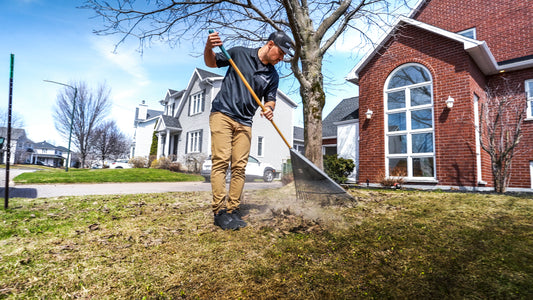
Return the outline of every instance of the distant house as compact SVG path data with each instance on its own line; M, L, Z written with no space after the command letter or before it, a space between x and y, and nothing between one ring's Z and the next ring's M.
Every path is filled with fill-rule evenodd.
M156 122L157 122L159 116L163 114L163 111L149 109L144 100L143 100L141 104L136 108L134 122L134 134L130 152L130 157L149 157L151 144ZM176 91L169 90L168 94Z
M64 147L57 147L45 141L41 142L32 144L33 151L31 152L28 163L32 164L36 164L48 166L53 167L61 167L66 159L63 155L63 151Z
M358 152L359 152L357 139L359 130L359 107L358 96L344 99L326 116L322 122L323 130L323 138L322 140L323 154L328 155L336 154L340 157L353 160L356 166L353 173L348 177L349 181L356 181L358 160Z
M421 0L409 17L399 19L388 35L383 38L377 48L361 60L348 75L347 80L359 86L359 180L377 184L384 178L400 176L407 184L429 187L451 187L465 189L489 189L494 186L490 157L480 146L481 141L488 138L479 134L479 128L485 124L480 118L482 105L487 102L487 89L500 93L504 91L507 84L521 89L515 94L522 96L527 103L526 118L522 125L523 137L515 153L509 185L510 189L533 189L533 36L532 23L533 7L530 1L496 0L491 1L479 0L454 1L448 0ZM506 122L517 122L511 119Z
M23 163L27 158L29 154L28 150L31 151L32 141L27 138L25 130L20 128L12 128L11 133L10 164L19 163ZM7 156L7 127L0 127L0 137L4 138L4 142L0 150L0 160L2 164L6 164Z
M302 154L304 154L304 149L305 151L304 144L304 128L302 127L294 126L293 129L293 142L292 147L297 151Z
M220 89L223 76L197 68L193 72L185 89L179 91L168 90L164 99L160 102L164 107L163 113L152 119L153 123L142 122L147 133L141 138L137 132L135 142L137 147L149 147L152 143L152 135L154 131L150 134L150 127L155 123L155 131L157 138L157 157L164 156L181 163L189 168L198 170L204 160L211 154L209 122L209 116L211 108L211 103ZM253 120L251 154L261 160L281 169L282 164L289 156L289 150L269 121L260 117L259 108ZM293 137L293 111L298 105L278 89L276 109L274 120L287 140L291 141ZM135 156L146 156L147 152ZM140 122L137 128L139 133Z

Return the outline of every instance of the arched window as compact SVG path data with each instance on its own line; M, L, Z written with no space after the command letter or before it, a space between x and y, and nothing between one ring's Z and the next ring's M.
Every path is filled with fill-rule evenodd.
M434 131L433 108L432 79L428 70L423 65L410 63L401 66L392 72L385 84L385 97L384 101L385 115L385 130L386 172L387 176L397 176L415 179L435 179Z

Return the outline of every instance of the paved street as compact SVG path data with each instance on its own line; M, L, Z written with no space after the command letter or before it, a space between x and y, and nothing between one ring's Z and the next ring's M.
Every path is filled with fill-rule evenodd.
M160 193L169 192L198 191L210 191L211 187L210 183L200 182L180 182L118 183L84 184L62 184L16 185L11 181L9 193L10 198L16 197L27 198L43 198L63 196L97 195L116 194ZM282 186L280 181L275 181L270 183L260 182L247 182L245 185L245 190L263 189L272 188L278 188ZM4 198L5 190L5 169L0 169L0 196ZM32 170L10 169L10 176L11 180L21 173L30 171Z

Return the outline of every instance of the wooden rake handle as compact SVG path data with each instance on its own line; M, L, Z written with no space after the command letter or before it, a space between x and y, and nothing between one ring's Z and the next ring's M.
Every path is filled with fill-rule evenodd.
M264 113L266 110L265 106L263 105L258 97L251 87L248 82L234 62L229 54L226 50L223 45L219 46L219 47L224 54L228 59L231 65L237 73L251 94L254 99L261 108ZM271 121L270 121L289 149L293 149L292 148L290 144L283 135L278 127L272 119ZM209 34L214 33L214 30L209 30Z

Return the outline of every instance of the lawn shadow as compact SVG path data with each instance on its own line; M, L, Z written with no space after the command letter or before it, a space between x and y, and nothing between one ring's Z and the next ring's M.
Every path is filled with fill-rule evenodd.
M10 187L9 190L9 197L12 198L37 198L37 189L33 188L22 188ZM5 197L5 188L0 188L0 195Z

